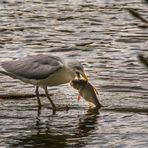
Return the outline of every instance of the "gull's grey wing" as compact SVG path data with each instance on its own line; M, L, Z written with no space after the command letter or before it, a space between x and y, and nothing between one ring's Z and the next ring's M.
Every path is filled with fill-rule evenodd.
M64 66L62 61L59 57L46 55L40 54L39 55L29 56L26 57L22 59L13 61L3 62L1 65L7 72L14 75L14 76L18 76L30 79L42 79L46 78L50 75L54 73L60 69Z

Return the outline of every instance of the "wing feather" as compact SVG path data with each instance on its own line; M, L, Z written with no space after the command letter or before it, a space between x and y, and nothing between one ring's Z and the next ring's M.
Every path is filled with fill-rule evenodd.
M22 77L30 79L42 79L46 78L50 75L56 72L64 66L63 62L59 57L55 56L51 56L47 55L39 54L40 55L28 56L20 60L11 61L5 62L2 63L2 67L9 73L13 74L13 75Z

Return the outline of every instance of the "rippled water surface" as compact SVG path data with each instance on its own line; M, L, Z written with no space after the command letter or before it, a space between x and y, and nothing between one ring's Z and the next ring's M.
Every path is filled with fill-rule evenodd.
M148 6L139 0L58 0L34 0L30 1L16 0L0 0L0 61L19 58L27 55L40 53L57 55L63 57L71 59L78 59L83 63L88 74L91 83L98 89L99 93L98 97L101 103L111 109L92 110L88 109L87 103L83 100L77 103L77 93L67 84L56 87L49 88L49 92L52 94L52 98L57 105L69 105L70 109L67 111L62 111L52 112L49 107L49 101L42 95L42 104L45 105L38 111L36 97L33 96L34 92L34 87L28 84L0 75L0 147L16 148L29 147L41 148L48 147L61 147L112 148L125 148L129 147L140 148L148 148L148 70L138 61L137 57L138 53L148 54L148 30L141 21L132 17L125 8L136 8L148 21Z

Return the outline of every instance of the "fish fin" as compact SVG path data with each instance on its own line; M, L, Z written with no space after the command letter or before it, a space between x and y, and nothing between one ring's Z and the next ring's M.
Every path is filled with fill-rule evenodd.
M96 94L99 94L96 88L96 87L93 86L93 88Z
M78 102L79 102L81 98L81 96L79 94L77 98Z

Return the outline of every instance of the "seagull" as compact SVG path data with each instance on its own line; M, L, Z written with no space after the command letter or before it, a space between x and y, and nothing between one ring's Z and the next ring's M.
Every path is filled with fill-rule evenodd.
M11 77L15 79L18 79L26 83L32 84L32 85L36 86L36 88L35 92L37 97L38 107L41 107L41 102L39 96L39 87L43 88L45 92L46 96L50 102L52 106L52 109L55 109L56 107L49 95L47 87L50 86L57 86L61 84L69 83L69 82L77 77L78 78L82 77L86 80L88 80L88 79L85 73L83 65L78 61L76 60L72 60L66 59L56 56L52 55L39 54L35 55L31 55L24 57L21 59L14 60L2 62L1 65L2 69L0 72L1 73Z

